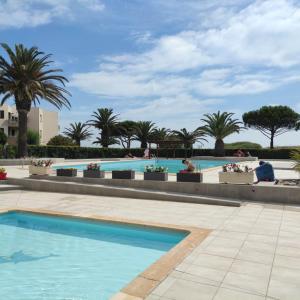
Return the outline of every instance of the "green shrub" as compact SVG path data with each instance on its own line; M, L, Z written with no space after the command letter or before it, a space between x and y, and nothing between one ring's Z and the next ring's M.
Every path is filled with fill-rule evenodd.
M118 148L103 148L89 147L67 146L37 146L32 145L28 146L29 156L36 157L50 157L48 158L59 157L68 159L109 158L123 158L128 153L128 149ZM251 155L260 159L290 159L292 150L284 148L280 149L243 149L249 151ZM174 158L183 158L185 154L185 149L167 149L159 149L158 154L159 157ZM190 150L187 151L188 157L195 156L213 156L215 150L211 149L196 149ZM16 155L16 146L8 146L6 151L7 151L8 158L14 158ZM144 149L136 148L130 150L131 154L137 157L143 157ZM236 150L232 149L226 149L226 156L232 156ZM152 148L151 153L157 155L157 150ZM0 158L3 157L1 145L0 146Z
M5 133L1 130L0 131L0 145L5 145L7 141L7 137Z
M40 136L38 132L30 129L28 129L27 134L27 144L30 145L39 145L40 141Z
M47 144L47 145L56 146L75 146L75 144L72 139L69 138L62 135L59 135L52 137Z
M17 150L16 146L11 145L7 145L5 149L5 151L4 150L4 146L2 145L0 145L0 158L4 159L5 158L5 154L4 152L6 152L6 158L11 159L16 157Z
M128 149L114 148L101 148L89 147L67 146L29 146L28 150L29 152L29 156L40 157L60 157L68 159L75 159L96 158L119 158L123 157L128 153ZM131 149L131 153L135 156L142 156L144 151L143 149Z
M244 141L240 141L242 142L238 142L225 144L225 149L262 149L262 146L260 144Z
M300 171L300 151L298 150L294 150L293 152L292 150L291 157L295 162L294 169L298 171L299 173Z

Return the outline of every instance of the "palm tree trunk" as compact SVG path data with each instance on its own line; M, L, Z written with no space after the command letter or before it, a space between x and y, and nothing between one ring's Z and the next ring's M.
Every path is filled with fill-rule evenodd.
M27 139L27 125L28 115L28 111L23 109L22 109L18 110L19 125L18 132L18 156L19 158L28 156Z
M274 135L276 135L272 132L271 131L270 144L270 148L273 149L274 149Z
M217 139L215 143L215 156L220 157L226 156L225 155L224 143L222 139Z
M141 148L146 149L147 147L147 142L145 141L141 141Z

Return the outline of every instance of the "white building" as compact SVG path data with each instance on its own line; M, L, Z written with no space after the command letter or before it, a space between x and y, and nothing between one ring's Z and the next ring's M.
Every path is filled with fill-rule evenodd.
M37 107L33 107L28 115L28 128L39 133L40 139L40 144L44 145L54 136L59 135L58 112L47 111L43 109ZM18 114L16 110L15 106L2 105L4 106L0 106L0 129L7 135L9 144L16 144L17 140L18 128Z

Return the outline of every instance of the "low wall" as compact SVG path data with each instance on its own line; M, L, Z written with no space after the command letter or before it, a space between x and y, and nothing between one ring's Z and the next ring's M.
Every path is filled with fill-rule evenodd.
M0 159L0 166L11 166L26 165L30 165L30 162L33 160L50 160L50 159L55 163L61 163L65 161L65 159L63 158L27 158L25 159Z
M253 161L257 161L258 159L258 157L241 157L229 156L223 157L205 156L195 156L190 158L193 160L227 160L233 162L238 162Z
M79 177L69 178L65 177L49 176L48 178L36 176L32 176L31 178L41 179L45 179L53 181L66 182L74 182L92 184L97 184L130 188L143 189L164 192L168 192L181 193L190 195L206 196L245 201L265 202L289 204L300 204L300 188L292 186L280 186L274 185L270 186L250 185L223 184L215 183L197 183L165 182L154 181L134 180L102 179L85 178Z

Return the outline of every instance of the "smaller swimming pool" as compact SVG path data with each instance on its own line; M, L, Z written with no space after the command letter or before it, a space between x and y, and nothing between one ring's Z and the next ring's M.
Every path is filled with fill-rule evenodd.
M73 218L51 216L19 212L8 212L0 215L0 300L28 300L108 300L123 287L187 236L189 232L101 221L92 221Z
M174 159L161 159L157 160L153 159L151 160L133 160L129 161L107 162L98 162L101 166L101 170L105 171L120 170L133 170L137 172L144 172L146 165L153 165L168 168L168 173L176 173L186 168L186 166L182 164L182 160ZM225 164L229 163L229 161L223 160L192 160L192 162L196 167L196 168L201 170L209 168L221 166ZM71 168L69 167L75 168L79 170L83 170L86 169L87 163L83 164L71 165L53 167L54 169L63 168Z

